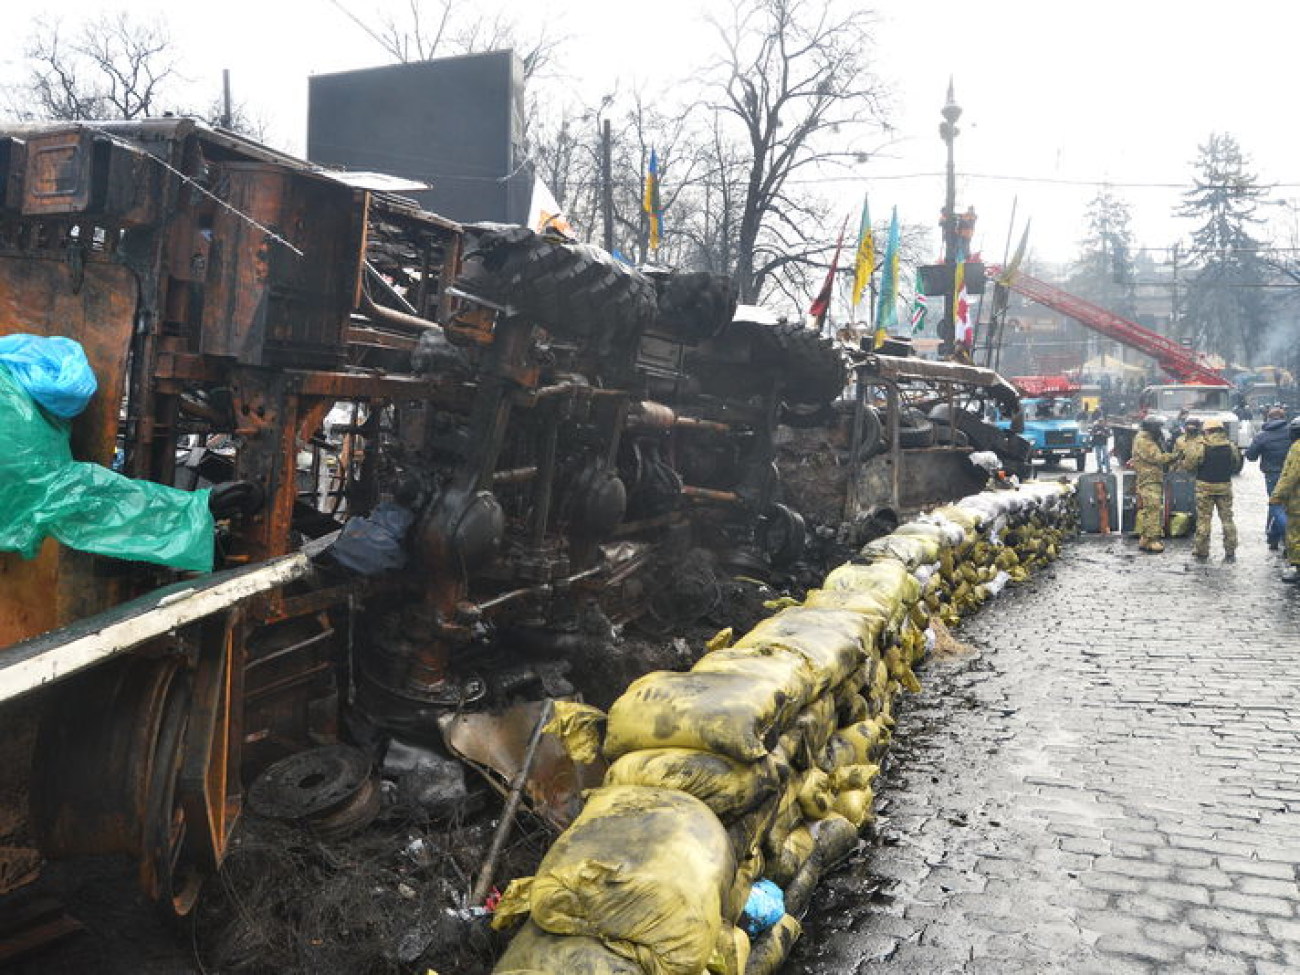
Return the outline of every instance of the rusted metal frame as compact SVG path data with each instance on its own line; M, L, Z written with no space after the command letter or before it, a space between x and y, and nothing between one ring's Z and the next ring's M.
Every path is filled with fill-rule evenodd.
M171 484L159 467L160 448L153 445L157 435L155 424L159 409L153 380L156 373L163 308L157 305L166 273L165 260L168 248L166 223L161 221L146 232L153 235L146 253L123 261L137 275L139 300L136 312L136 327L131 356L127 400L125 470L133 476ZM168 173L159 183L165 190L163 199L157 201L157 214L174 214L180 207L182 185L179 179ZM163 159L167 164L178 169L184 164L185 141L173 137L172 141L160 142L157 153L141 153ZM170 131L178 135L187 135L190 128L178 127Z
M178 787L178 800L189 827L181 854L206 873L216 869L223 860L240 806L239 768L242 739L242 704L248 627L239 606L202 624L193 678L192 700Z

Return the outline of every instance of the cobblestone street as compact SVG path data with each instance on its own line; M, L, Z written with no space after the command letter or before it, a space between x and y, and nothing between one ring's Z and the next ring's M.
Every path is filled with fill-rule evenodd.
M1263 544L1263 480L1254 464L1234 482L1241 544L1236 564L1224 564L1217 524L1209 563L1193 562L1188 538L1173 540L1162 556L1138 553L1134 539L1082 535L1054 566L969 619L954 633L972 652L929 661L921 675L924 691L903 703L890 768L878 784L880 817L875 844L824 883L805 922L805 935L784 971L827 973L1082 973L1203 972L1269 974L1300 971L1300 590L1278 580L1283 561Z

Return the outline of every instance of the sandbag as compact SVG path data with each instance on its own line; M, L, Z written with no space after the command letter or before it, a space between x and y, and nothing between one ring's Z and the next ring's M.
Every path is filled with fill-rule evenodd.
M750 941L748 935L740 928L729 923L723 923L715 949L706 966L706 972L710 975L743 975L746 969L750 952Z
M799 921L787 913L778 923L752 942L748 964L744 975L773 975L781 966L789 954L802 932L802 927Z
M583 764L595 763L600 755L602 737L607 718L604 712L593 706L577 702L553 700L553 715L542 731L559 737L566 752L573 761Z
M726 756L693 749L668 748L639 750L625 754L610 766L604 780L606 786L621 785L658 787L684 792L703 802L725 823L755 809L763 802L778 795L782 787L780 772L775 760L769 755L755 762L739 762Z
M889 560L868 565L844 564L831 571L823 582L823 589L878 593L892 602L902 602L909 605L920 596L920 584L904 566L895 561Z
M802 708L818 694L822 682L807 657L793 650L778 646L731 647L706 654L691 667L692 671L699 673L738 673L748 675L779 687L792 702L792 707Z
M858 829L838 814L832 813L825 818L811 825L810 830L815 842L813 851L799 871L785 888L785 903L787 911L800 915L806 910L816 886L823 873L849 854L858 844Z
M745 762L754 762L766 755L802 703L791 699L780 686L744 673L725 673L657 671L635 680L609 710L604 752L611 761L635 750L651 748L684 748L714 752Z
M843 817L857 829L873 817L872 806L874 798L872 789L853 789L839 793L835 798L833 805L833 812Z
M823 750L827 742L838 726L834 695L827 694L810 703L795 719L794 728L800 737L804 768L812 764L812 758Z
M633 960L624 957L608 948L597 939L583 936L556 935L542 929L530 920L520 928L493 969L494 975L644 975L643 969Z
M835 769L828 777L828 787L834 794L844 791L866 789L872 786L873 781L880 771L879 765L873 764L851 764Z
M617 785L591 791L581 814L547 851L534 877L513 881L498 906L493 926L504 926L525 909L540 928L551 933L598 938L617 954L634 960L649 975L699 975L715 951L722 926L722 909L737 869L726 832L709 808L691 796L670 790Z
M938 556L940 546L931 540L893 533L867 543L859 552L859 558L870 563L884 559L893 559L901 563L909 570L913 570L923 564L935 561Z
M834 796L831 785L831 777L819 768L812 768L801 774L799 787L798 800L801 811L806 820L818 820L823 818L830 812Z
M839 684L861 664L869 641L873 640L877 631L860 615L847 610L821 609L800 606L790 608L762 621L736 643L734 648L779 647L796 651L808 659L818 679L817 695L821 694Z
M812 853L816 840L806 824L800 823L785 838L780 847L772 857L768 858L766 873L769 878L778 885L784 887L794 878Z

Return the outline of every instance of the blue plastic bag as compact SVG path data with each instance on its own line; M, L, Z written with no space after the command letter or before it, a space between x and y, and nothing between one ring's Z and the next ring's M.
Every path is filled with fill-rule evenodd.
M752 939L773 926L785 915L784 892L772 880L760 879L753 886L741 916L739 925Z
M0 337L0 361L8 367L10 374L41 407L56 417L67 419L77 416L84 410L97 389L97 380L81 345L67 337L49 337L20 333Z

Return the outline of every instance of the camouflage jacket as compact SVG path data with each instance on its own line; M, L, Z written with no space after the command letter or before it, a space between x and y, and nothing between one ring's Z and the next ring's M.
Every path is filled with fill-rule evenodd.
M1300 441L1294 441L1287 453L1282 471L1270 497L1270 503L1284 505L1293 509L1300 506Z
M1174 460L1174 454L1165 452L1151 435L1144 430L1138 433L1134 440L1130 464L1137 473L1139 483L1161 478L1163 472Z

